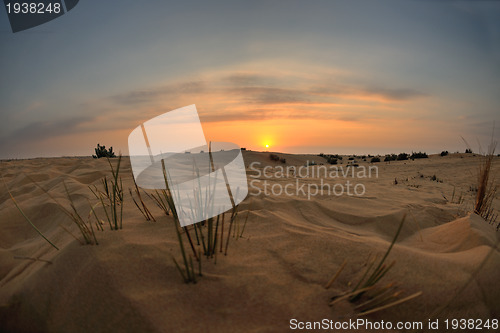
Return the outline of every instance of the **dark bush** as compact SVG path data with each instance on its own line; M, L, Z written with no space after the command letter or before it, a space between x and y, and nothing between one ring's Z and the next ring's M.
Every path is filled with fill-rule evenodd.
M94 159L95 158L101 158L103 157L112 158L116 157L115 152L114 154L113 149L111 146L107 151L105 146L100 146L100 144L97 144L97 148L95 148L95 155L92 155Z
M408 160L408 154L406 153L401 153L397 156L397 160Z
M450 153L447 151L442 151L440 155L441 156L446 156Z
M465 150L465 153L472 153L472 150L468 148L468 149Z
M380 158L378 157L373 157L370 162L373 163L380 162Z
M274 161L279 161L280 159L278 155L274 154L271 154L269 155L271 160Z
M422 158L428 158L428 156L424 151L423 153L421 152L415 153L417 152L412 152L412 155L410 157L412 160Z
M336 165L338 161L338 159L332 156L328 157L327 161L329 164Z

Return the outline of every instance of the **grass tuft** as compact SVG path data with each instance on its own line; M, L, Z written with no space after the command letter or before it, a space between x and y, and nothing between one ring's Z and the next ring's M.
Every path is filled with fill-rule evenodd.
M388 249L375 268L376 257L369 257L366 270L359 281L353 289L342 294L332 297L329 304L331 306L343 300L348 300L353 303L358 303L354 308L358 311L358 316L362 316L387 309L394 306L401 304L421 295L423 292L418 292L406 297L400 298L404 291L397 290L396 283L390 283L382 287L378 286L379 282L394 265L396 261L386 264L385 262L391 251L400 233L406 217L406 214L402 219L395 235ZM345 267L346 262L345 259L341 266L325 287L327 289L333 284Z
M122 180L119 175L122 157L120 154L117 164L116 169L113 166L109 158L107 159L111 170L112 177L109 183L106 176L101 180L102 190L95 186L93 188L90 185L89 188L101 205L105 213L106 219L112 230L122 229L122 220L124 196ZM97 217L94 210L94 215Z
M483 155L479 166L477 184L477 190L474 207L474 212L488 221L493 219L495 215L493 210L492 203L498 187L495 183L495 179L491 179L491 170L497 142L494 142L492 137L487 153Z

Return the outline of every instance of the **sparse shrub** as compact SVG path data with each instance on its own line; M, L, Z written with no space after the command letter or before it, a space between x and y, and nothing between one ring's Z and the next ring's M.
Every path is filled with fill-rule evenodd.
M487 152L482 158L479 167L478 174L477 191L474 208L474 212L482 217L487 221L492 221L494 216L492 204L498 187L495 183L495 179L491 177L490 173L497 143L492 139Z
M417 153L413 152L411 156L410 157L412 160L422 158L428 158L428 156L425 152L421 153L423 152L419 152Z
M380 158L378 157L372 157L371 161L369 162L374 163L380 162Z
M280 161L281 163L285 164L286 163L286 159L285 158L281 158Z
M354 160L354 157L349 157L348 160Z
M447 156L449 154L448 151L442 151L440 155L441 156Z
M95 148L95 155L92 155L94 159L95 158L101 158L103 157L112 158L116 157L115 153L113 151L113 147L110 147L109 150L106 150L106 148L104 145L102 146L101 147L99 143L97 144L97 148Z
M397 156L397 160L408 160L408 154L406 153L401 153Z
M389 154L385 156L384 161L386 162L390 161L394 161L397 160L398 156L395 154Z
M465 151L465 153L471 153L469 154L473 153L472 150L473 149L467 148Z
M280 159L278 155L276 154L271 154L269 155L271 160L274 161L279 161Z
M337 158L333 156L329 156L327 160L328 163L334 165L336 165L338 161L338 159Z

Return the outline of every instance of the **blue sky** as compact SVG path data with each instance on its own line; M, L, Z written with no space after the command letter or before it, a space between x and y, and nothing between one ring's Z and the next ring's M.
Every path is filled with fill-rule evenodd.
M231 141L253 149L262 149L263 142L271 142L274 149L291 152L378 153L417 150L432 152L465 150L461 135L473 143L477 140L487 144L494 121L500 127L500 1L220 1L178 2L155 1L81 1L72 11L46 24L15 34L11 32L5 9L0 10L1 79L0 88L0 158L73 155L90 155L97 142L112 146L126 154L128 133L143 121L172 109L196 103L208 139Z

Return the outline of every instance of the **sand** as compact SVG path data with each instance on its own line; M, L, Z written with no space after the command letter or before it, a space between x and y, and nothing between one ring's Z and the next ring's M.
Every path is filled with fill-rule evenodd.
M146 221L131 200L128 189L133 186L129 160L124 157L122 175L126 194L122 230L112 231L106 224L104 231L97 232L98 245L83 245L60 226L79 236L78 229L51 199L28 179L27 175L66 205L63 180L67 185L78 208L85 217L89 211L88 199L96 202L87 186L110 174L107 161L88 158L62 158L0 161L0 172L20 206L46 237L59 247L58 251L45 242L30 226L15 207L2 185L0 199L0 331L49 332L108 332L112 331L143 332L284 332L290 330L290 320L306 321L358 319L355 304L345 300L329 307L331 297L347 292L359 280L370 255L382 256L388 248L402 218L406 214L405 225L387 261L397 261L380 284L395 282L404 297L422 291L421 296L397 306L366 316L371 321L427 321L436 310L447 305L436 317L442 319L463 318L500 319L500 249L493 250L500 238L500 232L477 215L471 214L479 157L471 154L452 154L444 157L434 155L427 159L378 163L378 177L351 179L326 179L322 186L350 181L364 185L365 195L359 196L318 194L308 198L302 195L250 195L240 206L240 230L249 209L248 218L243 237L231 239L228 256L219 253L216 264L213 259L203 262L203 275L196 284L184 284L171 258L181 259L172 218L166 215L148 199L144 199L157 221ZM309 160L319 164L327 162L320 156L278 154L286 163L270 161L269 153L245 151L244 157L250 181L254 181L251 192L255 194L266 179L270 185L281 184L320 184L322 177L257 177L266 165L268 173L289 166L303 166ZM345 260L348 264L328 290L323 288ZM499 176L499 158L495 158L493 174ZM372 165L356 157L360 168ZM500 210L498 194L493 206ZM344 156L342 167L348 162Z

